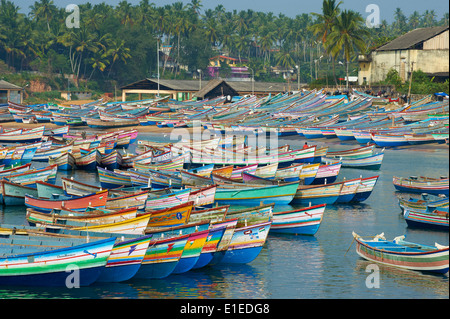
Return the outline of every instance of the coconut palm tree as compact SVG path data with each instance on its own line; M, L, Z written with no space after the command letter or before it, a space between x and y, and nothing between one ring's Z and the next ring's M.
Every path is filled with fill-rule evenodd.
M309 30L313 32L314 36L318 37L321 41L324 46L327 40L328 36L331 32L333 27L335 24L340 11L339 7L342 3L342 0L336 4L336 0L324 0L322 6L322 14L315 13L311 13L312 16L316 17L315 23L310 26ZM335 69L335 65L336 55L331 54L332 59L333 73L334 81L337 86L337 81ZM325 53L330 54L329 49Z
M364 20L360 14L350 10L344 10L337 18L332 30L327 39L326 46L333 56L337 56L343 49L343 54L346 61L346 73L347 77L346 82L346 86L348 89L348 64L357 50L364 51L366 44L365 37L370 34L364 26Z
M45 20L47 25L48 31L50 31L50 21L55 14L57 10L55 4L54 6L53 0L40 0L40 2L35 2L34 5L30 6L31 12L30 10L30 14L33 18L33 20L39 20L43 19Z

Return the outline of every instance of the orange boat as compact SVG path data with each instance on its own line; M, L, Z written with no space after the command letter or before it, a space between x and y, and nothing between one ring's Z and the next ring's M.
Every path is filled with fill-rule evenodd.
M87 207L105 208L108 196L108 190L104 190L99 192L79 197L69 197L61 196L58 198L52 199L35 197L30 195L25 195L25 205L30 208L43 212L50 212L54 209L62 209L80 211L85 211Z

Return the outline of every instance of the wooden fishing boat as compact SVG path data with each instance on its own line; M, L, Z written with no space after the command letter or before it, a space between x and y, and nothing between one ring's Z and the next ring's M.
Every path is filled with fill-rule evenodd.
M127 186L132 186L132 181L131 183L130 175L125 171L110 171L106 169L97 166L97 170L100 183L101 187L109 189L110 188L116 188L122 186L129 187Z
M54 197L54 195L66 195L62 186L52 184L41 181L37 181L36 183L37 193L37 197L50 198Z
M235 180L242 180L242 173L245 172L249 173L251 174L256 172L256 168L259 166L257 164L253 164L253 165L238 167L233 168L231 176L228 178Z
M324 165L320 165L316 175L312 183L310 184L316 185L321 184L334 183L336 180L342 166L342 162L336 162Z
M52 165L39 169L34 169L18 174L10 175L6 178L11 182L18 183L27 186L35 188L37 181L45 181L49 183L55 183L56 179L57 169L57 165Z
M10 168L11 169L4 169L0 171L0 178L7 177L10 175L14 175L26 172L30 170L31 164L32 163L29 163L22 165Z
M207 165L196 167L197 168L188 169L187 172L203 177L210 177L210 175L214 168L214 164L209 164L211 165Z
M351 202L361 202L367 200L370 196L374 188L379 177L379 175L366 178L362 178L360 184L357 189L356 193Z
M343 182L339 182L337 183L326 184L318 185L299 185L296 193L293 199L292 203L307 206L312 206L322 204L334 204L339 197L341 190L343 186Z
M108 197L106 204L106 209L115 209L113 210L129 208L144 209L146 205L146 202L149 194L150 193L146 190L138 192L127 194L122 196L118 196L114 195Z
M154 164L144 164L138 161L134 161L132 165L132 167L136 169L141 171L158 170L177 171L183 169L183 166L186 160L188 154L184 155L181 155L176 157L170 160L161 162Z
M115 211L91 210L81 213L76 211L68 210L54 210L50 213L45 213L28 208L26 212L26 218L31 226L50 226L53 228L69 228L84 227L92 225L109 224L137 217L137 208L129 208Z
M186 189L173 191L167 194L157 195L148 197L145 206L147 210L152 210L165 209L171 207L178 206L178 205L187 203L189 201L189 197L192 190L189 188Z
M105 208L107 200L108 190L104 190L96 193L84 196L76 197L63 197L56 199L40 198L33 196L29 195L25 195L25 205L38 211L45 212L50 212L54 209L65 209L63 208L79 211L85 211L87 207L96 207Z
M280 205L287 205L292 201L297 190L299 182L297 182L278 185L262 187L253 187L249 188L245 186L238 186L233 187L233 185L225 187L225 185L221 185L216 189L215 202L221 205L234 205L255 206L261 203L266 204L274 203Z
M234 229L235 230L228 248L220 262L221 264L236 263L240 264L249 263L255 259L259 255L266 240L271 226L272 221L267 222Z
M322 221L326 205L326 203L314 206L292 210L275 212L273 214L273 218L272 225L270 229L270 233L281 233L303 235L314 235L318 230Z
M419 198L409 197L411 196L405 197L397 194L399 205L402 210L406 209L410 209L416 211L421 211L425 212L430 209L432 210L438 208L449 208L449 198L443 195L437 196L424 193L421 193Z
M225 205L223 206L219 206L211 208L201 209L198 208L200 207L195 207L195 208L191 213L189 219L189 223L194 223L204 221L217 222L225 220L228 210L230 206L229 205Z
M364 169L379 170L381 166L384 156L384 148L381 152L370 156L357 158L338 158L342 165L342 167ZM323 157L322 160L326 163L331 163L336 161L336 158Z
M366 157L372 155L373 155L376 144L370 144L362 147L345 150L339 151L328 151L325 155L329 158L357 158Z
M279 180L270 179L264 178L254 175L244 172L243 171L242 176L244 184L248 184L265 185L279 185L281 181Z
M91 232L103 232L112 233L125 234L144 235L145 230L147 226L151 216L150 214L145 214L132 218L108 224L91 225L87 226L77 227L73 228L73 230L83 230Z
M356 178L358 179L344 180L338 199L337 198L336 203L348 203L352 201L356 194L356 192L361 183L361 178Z
M190 194L189 195L188 201L193 201L196 207L197 206L207 207L212 206L213 202L214 204L215 194L217 189L217 185L213 185L205 187L204 187L197 190L191 190Z
M157 227L170 227L177 226L185 224L189 221L189 217L192 211L193 207L193 202L187 202L181 204L172 206L165 209L162 209L150 211L150 219L147 226L146 233L150 233L153 228Z
M101 166L101 157L102 159L101 153L96 149L90 150L87 154L79 156L75 156L75 160L77 168L87 170L95 170L97 166Z
M49 157L48 160L49 165L57 165L59 171L60 170L65 171L69 171L74 169L78 166L76 166L76 161L74 157L71 153L68 152L61 155L53 157Z
M106 264L97 281L98 282L122 282L133 278L140 268L151 239L151 236L144 236L140 237L116 242Z
M372 133L372 139L374 143L378 146L383 147L392 147L410 145L404 134L390 134Z
M66 287L70 279L68 269L76 269L79 275L77 282L80 286L88 286L97 280L104 268L110 255L116 239L115 237L86 243L78 243L71 247L71 242L66 238L59 241L55 240L42 244L42 241L36 240L30 238L19 240L16 235L9 238L2 238L0 261L0 284L4 285L41 286L55 286ZM6 243L8 250L3 247Z
M286 167L280 168L277 169L274 179L279 180L287 182L292 182L297 181L300 179L300 175L302 170L303 164L293 164L291 165Z
M229 210L227 214L227 219L238 219L236 227L240 227L258 224L272 220L274 204L261 204L261 205L253 207L248 208L238 209Z
M172 273L179 261L190 235L188 234L170 238L159 239L161 238L151 240L148 248L142 261L141 266L133 278L142 279L159 279L167 277Z
M357 234L353 232L353 236L356 241L356 251L359 256L367 260L395 267L424 272L447 273L449 269L449 247L436 244L435 247L419 244L407 242L403 240L405 236L399 236L392 241L388 241L384 238L384 234L377 235L371 239L364 239Z
M199 186L201 187L206 185L210 185L214 183L212 179L207 177L202 176L186 171L180 171L180 175L182 180L182 184L184 185L195 186Z
M423 228L432 229L444 230L448 232L449 228L449 210L447 206L447 208L439 207L441 208L430 209L425 211L421 210L416 210L409 208L404 209L404 217L409 227Z
M69 144L50 148L50 149L39 150L38 149L34 155L33 160L36 161L47 161L51 158L56 158L64 154L72 152L73 144L71 143Z
M190 270L194 267L197 262L199 258L206 241L209 234L209 229L204 230L191 233L189 237L179 261L173 271L173 274L181 274L186 272Z
M310 185L315 179L317 175L318 171L320 167L320 163L315 163L317 164L305 164L303 165L300 173L299 178L303 185Z
M210 224L208 236L204 245L202 249L199 257L192 269L198 269L207 266L213 259L218 249L220 243L226 241L226 233L227 229L233 228L233 232L236 225L237 220L228 220L226 221L222 221ZM230 238L231 241L231 235Z
M122 159L122 157L121 153L116 150L112 150L110 153L101 155L101 167L103 167L111 171L118 169L121 167Z
M260 166L257 167L255 172L254 175L255 175L262 178L268 179L272 179L275 177L278 167L278 163L274 163L272 164L271 164Z
M5 133L0 133L0 142L3 143L30 143L40 141L42 140L44 133L44 126L41 127L29 130L22 130L22 129L11 132Z
M140 125L140 124L139 120L135 119L125 120L127 119L113 120L105 120L89 118L85 118L86 125L92 128L103 129L120 128L132 126L136 126Z
M421 193L436 194L434 195L443 194L449 196L449 178L442 178L418 177L413 176L409 178L406 178L394 176L393 181L394 187L399 191L404 192Z
M36 188L26 186L16 183L10 182L6 180L0 180L0 203L9 206L25 205L25 195L28 194L35 196L37 196L38 192Z
M225 166L221 168L217 168L212 170L210 174L214 174L228 178L230 178L234 167L233 165L228 165L230 166Z

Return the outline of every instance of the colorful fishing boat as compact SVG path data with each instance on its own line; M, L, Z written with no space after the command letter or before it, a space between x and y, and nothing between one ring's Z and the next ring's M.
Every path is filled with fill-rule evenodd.
M296 193L293 199L292 204L299 204L305 206L312 206L322 204L334 204L339 197L341 190L343 186L343 182L336 183L317 185L299 185Z
M309 207L286 211L273 212L273 218L272 225L270 229L270 233L281 233L303 235L314 235L318 230L323 219L324 212L327 204L322 204Z
M179 226L187 223L193 208L193 202L187 202L163 209L155 210L150 212L150 219L147 226L146 233L150 233L156 227L170 227Z
M36 188L26 186L16 183L10 182L6 180L0 180L0 204L3 204L9 206L25 205L25 195L29 194L34 196L38 196L38 192Z
M357 178L357 179L348 180L344 180L338 199L337 198L336 203L348 203L352 201L356 194L357 190L361 183L361 178Z
M9 248L9 252L5 254L4 249L0 248L4 252L0 258L0 284L4 285L41 286L55 286L66 287L71 284L75 286L88 286L95 282L99 277L105 266L113 248L116 238L111 238L80 244L70 247L70 243L66 238L59 242L55 240L46 244L38 240L34 241L30 239L21 242L18 249L14 248L19 240L15 238L8 238L9 242L2 241L7 244ZM75 277L71 279L75 270L77 271L76 281L74 281Z
M357 189L356 192L355 196L353 197L352 202L362 202L368 199L370 196L376 184L379 177L379 175L366 178L362 178L360 184Z
M76 161L74 157L71 153L68 152L61 155L53 157L49 157L48 160L49 165L56 165L58 166L58 170L67 171L68 171L72 170L76 168Z
M129 174L125 171L121 171L117 170L113 171L110 171L104 168L98 167L97 166L97 170L100 183L101 187L109 189L110 188L115 188L123 186L125 187L132 186L132 183Z
M101 166L101 158L102 158L101 154L97 149L93 149L86 154L78 156L75 156L75 160L77 168L87 170L95 170L97 166Z
M57 199L44 198L40 198L26 194L25 197L25 205L38 211L46 212L50 212L54 209L65 209L63 208L79 211L85 211L87 207L96 207L105 208L107 200L108 190L104 190L96 193L84 196L76 197L61 197Z
M220 262L222 264L229 264L227 263L237 264L250 263L259 255L267 239L272 221L268 222L236 228L234 232L229 246Z
M149 195L146 202L146 210L153 210L164 209L176 206L187 203L189 200L189 198L191 191L190 187L186 189L173 191L167 194L158 195L154 196Z
M430 209L425 211L421 210L414 210L409 208L404 209L404 217L409 227L423 228L432 229L444 230L448 232L449 228L449 208L440 208Z
M297 182L280 185L257 187L237 186L231 185L229 186L221 185L216 189L215 202L221 205L234 205L255 206L261 203L266 204L274 203L280 205L287 205L292 201L297 190L299 183Z
M384 148L381 152L376 154L365 157L353 158L341 158L337 159L342 163L342 167L364 169L379 170L381 166L384 156ZM322 157L322 161L326 163L331 163L336 161L336 158Z
M195 265L200 257L200 255L205 244L209 233L209 229L205 230L191 233L187 241L179 262L173 271L173 274L181 274L186 272L192 269Z
M371 239L364 239L357 234L353 232L353 236L356 241L356 251L359 256L367 260L395 267L424 272L431 272L444 274L448 272L449 268L449 247L435 244L435 247L419 244L407 242L403 240L405 236L399 236L392 241L388 241L384 238L384 234L377 235Z
M188 234L175 237L162 239L152 239L149 244L149 246L142 261L141 266L134 277L138 279L159 279L167 277L172 273L179 261L190 235Z
M393 181L394 186L397 190L402 192L423 193L433 194L436 195L441 194L449 196L449 179L446 177L438 178L422 177L411 176L410 178L406 178L394 176Z
M316 185L321 184L334 183L336 180L342 166L342 162L335 162L330 164L324 165L320 165L316 175L315 178L311 184Z
M122 282L133 278L140 268L151 239L151 236L140 237L116 242L112 249L112 251L102 272L96 282Z

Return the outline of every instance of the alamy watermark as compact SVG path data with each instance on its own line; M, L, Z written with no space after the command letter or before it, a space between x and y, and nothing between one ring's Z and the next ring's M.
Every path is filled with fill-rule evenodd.
M380 25L380 9L378 5L374 4L370 4L366 6L366 13L371 13L367 16L366 21L366 26L369 28L378 28Z
M72 13L67 16L65 21L66 27L70 29L75 28L80 28L80 10L78 6L79 5L73 4L68 4L65 9L66 13Z
M366 287L370 289L375 288L380 288L380 273L378 265L374 264L369 264L366 268L365 273L370 273L366 278L366 282L365 280Z

